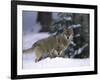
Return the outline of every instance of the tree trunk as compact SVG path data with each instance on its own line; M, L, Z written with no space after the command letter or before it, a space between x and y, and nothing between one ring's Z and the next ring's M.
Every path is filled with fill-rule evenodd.
M41 32L48 32L50 30L50 26L52 22L52 13L50 12L38 12L37 18L37 22L39 22L42 27Z

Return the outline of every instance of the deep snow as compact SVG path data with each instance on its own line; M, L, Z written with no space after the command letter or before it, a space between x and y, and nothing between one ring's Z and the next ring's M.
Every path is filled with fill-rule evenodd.
M43 68L41 69L46 68L58 68L73 67L88 66L90 65L90 60L88 59L79 59L65 58L60 58L58 57L51 59L49 57L40 61L40 62L35 63L34 59L35 61L35 56L34 52L32 53L27 53L23 54L23 59L22 57L23 61L22 59L23 63L23 69L38 69ZM47 33L30 33L32 34L23 35L23 49L26 49L31 47L33 43L41 39L48 37L50 35Z

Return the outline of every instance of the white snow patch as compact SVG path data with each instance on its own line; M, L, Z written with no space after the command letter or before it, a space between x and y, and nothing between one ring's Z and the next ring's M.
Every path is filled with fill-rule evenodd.
M73 46L77 46L76 45L72 40L71 43Z
M29 48L37 41L41 39L46 38L50 36L49 33L45 33L41 32L42 33L31 33L23 36L23 49L25 49Z
M76 34L75 37L80 37L80 34Z
M75 24L77 25L72 25L68 27L70 28L77 28L81 27L81 24Z
M70 17L64 17L64 19L68 21L68 20L71 21L73 19Z

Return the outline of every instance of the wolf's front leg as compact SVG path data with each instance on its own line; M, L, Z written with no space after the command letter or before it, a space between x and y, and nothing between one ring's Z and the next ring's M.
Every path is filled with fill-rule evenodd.
M64 50L61 50L59 54L59 57L63 57L64 59L65 55Z
M51 58L55 58L56 57L55 53L55 49L51 49L53 50L49 51L49 57Z

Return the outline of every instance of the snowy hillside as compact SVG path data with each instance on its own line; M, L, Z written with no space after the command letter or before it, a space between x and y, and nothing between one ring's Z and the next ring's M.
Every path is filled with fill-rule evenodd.
M52 59L48 58L44 59L39 62L35 63L34 59L35 61L35 56L34 52L32 53L27 53L23 54L23 69L36 69L43 68L41 69L46 68L56 68L71 67L76 67L85 66L89 66L90 65L90 61L87 57L87 59L79 59L65 58L61 58L57 57ZM33 33L26 35L23 36L23 49L26 49L31 47L33 43L41 39L48 37L50 35L47 33L34 33L32 34Z

